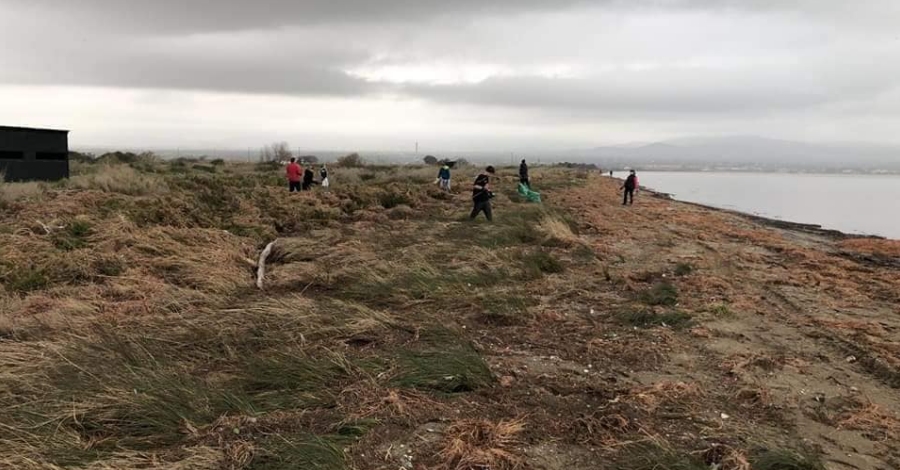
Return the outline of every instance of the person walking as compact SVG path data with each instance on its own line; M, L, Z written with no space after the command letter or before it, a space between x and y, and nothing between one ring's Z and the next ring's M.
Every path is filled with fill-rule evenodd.
M330 187L330 183L328 179L328 171L324 163L320 170L321 184L322 187L326 189Z
M630 204L628 205L633 205L634 192L638 186L638 182L635 170L631 170L629 175L620 189L624 189L623 201L623 205Z
M450 192L450 184L451 174L449 165L444 164L439 171L438 177L439 181L440 188L446 192Z
M488 221L492 221L492 209L490 201L493 196L490 187L490 175L495 175L495 170L493 166L488 166L483 173L479 174L474 181L473 186L473 209L470 216L470 220L474 220L480 212L484 212L485 216Z
M523 159L520 164L519 169L520 183L524 185L530 189L530 183L528 171L528 167L525 159Z
M289 192L301 191L301 176L303 172L303 168L297 163L294 157L290 158L290 163L286 167L286 174L288 179L289 185Z

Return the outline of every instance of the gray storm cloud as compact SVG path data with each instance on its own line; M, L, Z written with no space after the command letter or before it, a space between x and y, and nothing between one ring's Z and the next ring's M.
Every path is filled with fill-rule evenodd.
M731 118L822 109L873 109L892 118L900 114L891 98L900 88L900 37L893 29L900 17L900 2L889 0L858 2L831 0L651 0L640 2L619 0L505 1L383 0L276 0L253 2L234 0L126 1L0 0L0 39L8 46L0 50L0 85L68 85L139 89L161 89L311 97L411 99L440 104L566 111L594 117L623 112L631 116L719 115Z

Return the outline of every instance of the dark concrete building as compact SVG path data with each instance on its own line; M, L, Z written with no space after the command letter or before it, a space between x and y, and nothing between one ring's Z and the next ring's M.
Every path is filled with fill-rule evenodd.
M68 130L58 130L0 126L0 173L4 174L7 181L57 180L69 177L68 140Z

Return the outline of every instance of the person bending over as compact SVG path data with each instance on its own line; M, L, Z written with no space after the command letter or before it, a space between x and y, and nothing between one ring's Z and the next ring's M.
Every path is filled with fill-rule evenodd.
M479 174L474 181L473 186L473 209L469 219L474 220L480 212L484 212L485 216L488 221L492 221L492 210L490 201L493 196L490 187L490 175L495 175L495 170L493 166L488 166L483 173Z

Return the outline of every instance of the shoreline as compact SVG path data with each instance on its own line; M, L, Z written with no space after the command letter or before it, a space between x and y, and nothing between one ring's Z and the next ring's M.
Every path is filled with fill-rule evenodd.
M835 240L860 239L870 239L885 240L889 238L883 236L871 234L853 234L834 229L823 228L821 225L788 221L762 216L752 214L736 210L723 208L679 199L668 193L641 187L641 190L650 193L652 197L663 199L706 209L714 211L738 216L751 221L759 223L766 226L792 231L822 236Z

